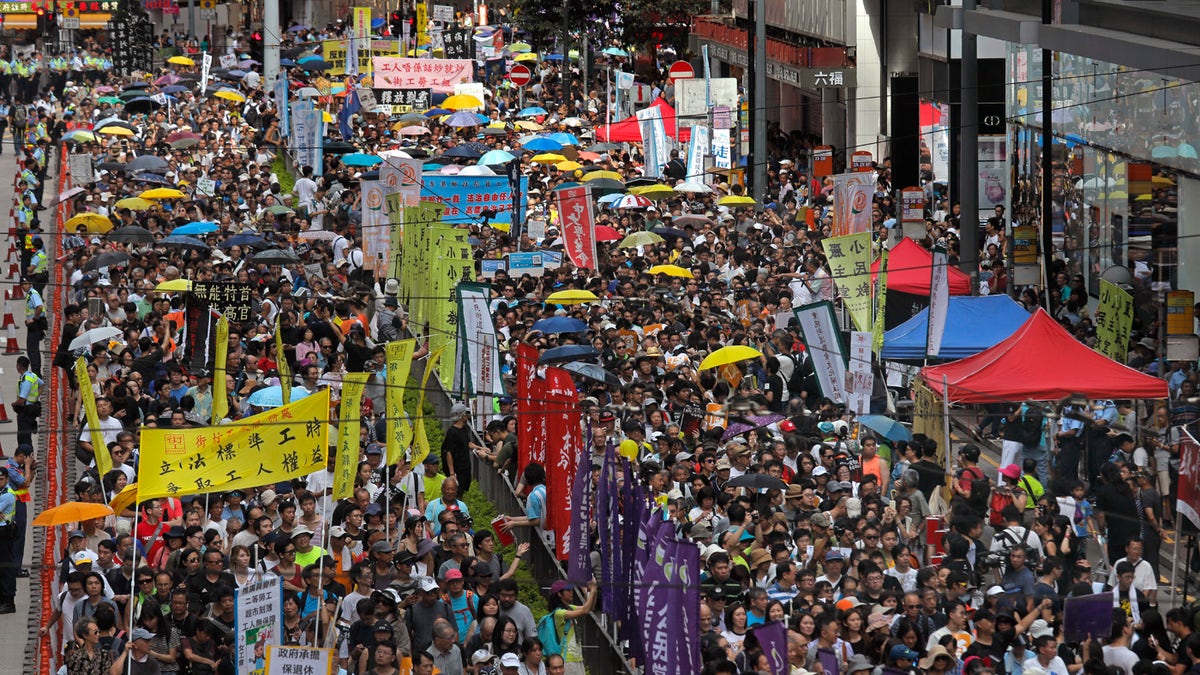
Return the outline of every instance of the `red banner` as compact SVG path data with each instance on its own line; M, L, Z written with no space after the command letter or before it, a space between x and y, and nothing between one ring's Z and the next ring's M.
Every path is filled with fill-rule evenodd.
M517 348L517 395L520 402L519 427L520 449L517 454L518 472L522 475L527 464L532 460L544 464L545 460L546 435L543 415L538 412L545 409L544 381L537 377L538 350L530 345L520 344Z
M1180 447L1180 463L1176 509L1178 513L1187 517L1196 528L1200 529L1200 515L1197 511L1197 505L1200 505L1200 444L1184 427Z
M567 534L570 528L572 505L572 489L582 444L582 423L579 400L573 380L568 371L551 367L545 372L546 399L545 414L540 416L548 421L546 454L547 486L547 522L544 527L554 532L557 556L563 561L567 558Z
M595 230L593 218L591 194L589 185L557 190L555 196L565 250L572 263L579 268L597 269Z

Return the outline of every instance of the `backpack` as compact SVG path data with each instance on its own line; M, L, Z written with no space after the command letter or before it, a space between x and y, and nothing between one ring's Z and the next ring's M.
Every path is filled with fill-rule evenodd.
M1011 494L1005 494L997 492L993 492L989 502L989 514L988 523L994 527L1002 527L1006 524L1001 512L1009 505L1014 505L1015 502Z
M25 105L17 105L13 112L14 124L18 127L25 127L27 124L27 111Z
M1019 431L1018 435L1021 443L1026 446L1036 447L1041 445L1043 424L1044 420L1042 414L1031 410L1026 410L1018 422L1019 426Z
M541 618L537 624L537 635L543 646L544 655L556 655L563 656L567 637L571 630L571 622L564 621L564 635L559 636L555 619L555 612L550 612Z

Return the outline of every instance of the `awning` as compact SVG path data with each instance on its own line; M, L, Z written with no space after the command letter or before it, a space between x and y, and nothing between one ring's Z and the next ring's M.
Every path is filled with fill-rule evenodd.
M101 29L107 27L111 19L112 14L104 12L88 13L80 13L80 29Z
M7 13L3 15L3 21L2 28L14 30L35 30L37 27L37 18L36 14L30 13Z

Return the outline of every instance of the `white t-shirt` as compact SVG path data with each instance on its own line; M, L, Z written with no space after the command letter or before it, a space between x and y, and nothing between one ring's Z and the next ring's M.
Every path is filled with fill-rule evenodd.
M1033 669L1041 669L1045 671L1046 675L1068 675L1066 664L1060 657L1056 655L1047 666L1043 667L1036 657L1026 660L1022 666L1025 671Z
M1133 675L1133 669L1139 660L1138 656L1127 647L1115 647L1107 645L1102 647L1105 665L1120 667L1125 673L1125 675Z

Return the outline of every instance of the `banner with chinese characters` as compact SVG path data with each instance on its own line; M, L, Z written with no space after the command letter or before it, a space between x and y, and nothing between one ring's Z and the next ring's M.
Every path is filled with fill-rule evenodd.
M439 93L453 93L455 85L474 81L474 61L466 59L422 59L416 58L375 56L373 60L374 69L373 86L377 89L429 89Z
M500 357L497 334L489 307L491 299L491 289L490 285L461 281L456 288L458 328L457 355L455 363L455 391L463 392L462 398L471 402L474 420L479 427L485 426L494 416L493 398L504 391L503 384L500 374Z
M472 247L468 241L469 230L438 222L431 214L431 219L414 227L406 227L403 243L403 262L400 280L402 296L406 298L410 314L409 322L416 334L428 335L430 352L441 351L457 339L457 322L455 289L459 282L473 280L475 271ZM450 367L439 372L439 379L448 390L452 387L454 368ZM410 210L423 210L429 202L422 202L422 207ZM456 351L451 348L447 359Z
M870 401L874 383L871 350L872 333L863 331L851 331L850 352L848 364L847 401L847 408L857 415L864 415L869 413Z
M195 281L192 285L192 297L203 301L208 304L210 308L225 316L229 321L236 324L251 320L252 306L256 305L253 287L249 284L229 282L217 282Z
M458 27L452 27L442 31L443 52L446 59L459 59L474 60L476 55L476 43L470 30Z
M871 330L871 232L859 233L826 239L822 242L833 278L841 289L843 302L857 329L865 331Z
M389 106L391 114L401 114L411 112L423 112L430 108L431 91L427 88L423 89L388 89L372 88L378 106Z
M545 418L547 445L545 470L556 479L548 482L546 498L546 517L541 526L549 544L554 546L559 560L567 560L567 545L572 509L572 490L580 456L583 451L581 415L577 402L579 398L571 374L560 368L550 367L545 369L543 398L533 402L534 409L542 408L538 415Z
M1179 445L1180 461L1176 507L1178 513L1186 517L1195 528L1200 528L1200 516L1197 512L1197 505L1200 505L1200 446L1192 435L1185 427L1183 431L1183 436Z
M871 227L873 198L875 187L876 175L874 171L867 172L854 172L835 175L833 190L833 208L834 220L832 234L838 236L870 231Z
M416 339L409 339L386 343L386 437L385 442L387 465L394 465L402 459L413 441L413 426L405 410L403 398L406 391L416 345Z
M571 262L578 268L597 269L595 230L593 219L591 191L589 186L584 185L555 191L556 207L559 215L560 227L564 241L566 252Z
M88 441L93 445L93 450L98 475L105 476L112 470L111 456L104 441L103 432L100 426L94 391L90 386L80 387L81 401L87 422L86 427L89 431ZM76 381L81 383L90 382L87 360L82 356L77 359L75 366Z
M364 253L363 268L374 271L377 276L382 276L386 269L390 246L390 230L385 196L386 186L382 180L362 180L361 184L361 228Z
M266 649L264 662L266 675L295 675L299 673L321 674L334 672L333 667L333 651L328 649L288 646L270 646Z
M1127 363L1130 331L1133 319L1133 298L1129 293L1112 283L1102 279L1100 283L1100 301L1095 315L1096 339L1095 350L1122 364Z
M361 420L362 420L361 406L364 389L372 374L364 372L344 373L338 417L338 450L334 472L333 500L348 499L353 496L355 471L360 457Z
M263 672L265 652L269 646L282 641L276 626L282 614L282 579L270 574L267 579L247 584L236 590L235 601L236 624L238 637L236 642L237 658L237 672L255 675Z
M246 418L236 425L201 428L142 428L141 433L141 468L138 491L141 500L243 489L285 481L325 468L328 439L329 391L323 390L299 401Z
M358 75L371 74L374 63L373 58L393 56L399 53L399 42L395 40L377 39L369 40L360 40L357 45L356 59L358 66ZM322 42L322 56L331 67L324 72L326 76L338 76L347 74L346 69L346 62L351 50L351 40L326 40Z
M446 206L441 219L447 223L474 223L486 216L490 222L512 223L512 191L507 176L451 176L436 174L423 174L422 179L421 199L429 201L439 202ZM524 175L521 179L521 196L520 209L524 211L529 178Z
M835 402L846 402L845 389L846 373L844 352L832 305L828 300L802 306L793 310L800 326L804 343L812 360L821 393Z

